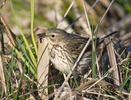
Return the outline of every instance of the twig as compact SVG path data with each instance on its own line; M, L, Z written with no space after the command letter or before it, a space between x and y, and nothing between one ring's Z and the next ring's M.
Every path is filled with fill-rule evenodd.
M72 0L72 2L64 15L64 19L65 18L72 7L74 3L74 0Z
M85 92L87 93L99 95L103 96L107 98L108 97L109 98L116 99L116 97L114 96L109 95L105 94L100 94L96 92L89 91L83 90L82 92L86 93Z
M90 37L92 37L90 25L89 19L87 14L87 10L84 0L82 0L84 10L86 19L87 24L89 32Z
M88 90L94 86L106 77L109 76L107 75L113 71L113 68L110 68L106 74L93 84L85 90Z
M8 36L8 37L10 40L13 46L16 46L16 44L10 31L3 17L2 16L1 14L0 16L0 24L2 24L4 29Z
M74 0L72 0L71 4L70 5L64 15L64 18L61 18L60 22L58 23L57 28L60 28L58 27L62 28L60 27L63 23L65 18L69 12L72 7L74 3Z
M98 74L101 79L100 67L98 62L98 58L96 54L96 62L98 73Z

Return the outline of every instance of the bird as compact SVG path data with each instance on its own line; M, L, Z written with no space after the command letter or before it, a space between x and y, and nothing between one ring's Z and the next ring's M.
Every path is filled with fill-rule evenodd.
M42 39L46 39L48 43L48 47L51 64L52 63L56 69L63 73L67 73L68 74L72 69L72 68L76 61L79 55L83 49L85 45L89 39L89 37L84 37L77 34L75 34L69 33L62 29L52 28L53 29L43 28L38 28L41 30L36 33L39 40L42 41ZM90 43L90 44L87 48L78 65L74 72L76 72L80 74L84 74L88 71L88 67L90 63L91 65L92 55L91 57L92 51L92 43ZM98 47L104 40L104 38L106 38L113 34L109 34L103 38L95 38L96 42L96 47ZM113 35L115 33L114 31Z

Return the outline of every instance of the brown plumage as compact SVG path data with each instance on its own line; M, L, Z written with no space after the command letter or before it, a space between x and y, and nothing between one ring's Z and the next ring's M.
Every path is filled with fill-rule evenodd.
M84 37L74 34L67 33L66 31L59 29L41 29L41 31L37 33L37 35L40 40L44 38L49 42L48 46L50 57L50 59L55 68L62 72L67 73L69 73L74 64L78 57L80 53L89 39L89 38ZM85 71L80 69L88 69L88 65L91 61L91 46L92 48L91 42L87 49L84 55L79 63L79 64L76 70L80 73L84 73L82 72ZM97 46L104 41L98 38L97 39Z

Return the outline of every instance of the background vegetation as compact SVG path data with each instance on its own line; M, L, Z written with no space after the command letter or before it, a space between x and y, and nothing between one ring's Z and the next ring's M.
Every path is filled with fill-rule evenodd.
M44 94L43 92L41 97L40 91L48 88L50 95L47 97L53 99L55 93L53 91L57 90L56 88L60 87L63 82L63 79L60 73L56 73L61 77L59 81L58 76L52 76L51 84L49 84L45 87L37 88L39 84L37 80L38 79L37 70L38 65L37 58L38 57L37 50L37 44L33 36L33 31L35 27L41 26L51 28L59 28L64 29L69 32L74 32L83 36L88 36L90 35L87 29L87 25L86 20L87 19L84 14L84 10L82 0L21 0L7 0L5 3L1 0L0 2L1 6L3 4L5 5L0 9L0 13L3 18L8 26L13 35L13 39L17 45L12 45L11 41L8 37L4 26L1 19L0 24L0 84L0 99L33 99L42 99ZM110 71L110 67L107 68L110 59L107 55L107 51L103 53L104 49L102 47L101 54L98 61L100 69L99 68L100 72L96 72L100 74L100 76L96 74L95 79L92 75L92 70L91 68L87 76L82 85L77 87L76 84L73 84L74 80L71 79L70 85L72 92L71 90L72 95L76 94L78 99L84 98L97 99L103 98L101 99L127 99L131 98L131 53L130 55L131 49L131 15L130 16L131 10L131 4L130 0L119 0L115 1L102 21L102 23L99 22L112 0L85 0L85 4L87 9L89 19L91 28L93 32L98 25L97 35L100 37L106 34L112 33L108 30L112 27L112 31L120 31L120 33L114 37L113 36L114 42L114 50L116 59L116 63L119 68L118 72L120 75L121 82L119 84L114 84L113 79L112 73ZM33 37L28 40L25 38L31 33ZM69 92L64 96L70 97ZM94 67L98 66L97 63L94 63ZM71 27L68 26L74 23ZM81 18L76 21L79 17ZM24 42L22 45L22 40ZM61 98L67 98L63 97Z

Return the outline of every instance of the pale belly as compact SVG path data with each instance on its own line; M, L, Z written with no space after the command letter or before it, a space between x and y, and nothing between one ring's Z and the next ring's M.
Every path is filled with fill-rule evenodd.
M51 49L50 54L50 59L53 64L55 68L64 73L69 73L74 63L73 62L71 57L69 57L68 53L65 52L60 48L57 48L57 50L55 49ZM58 49L61 51L62 52L58 52Z
M69 73L71 69L72 66L66 65L68 64L65 64L69 62L65 62L65 63L60 61L59 57L54 58L56 59L51 59L51 61L53 64L55 68L64 73Z

